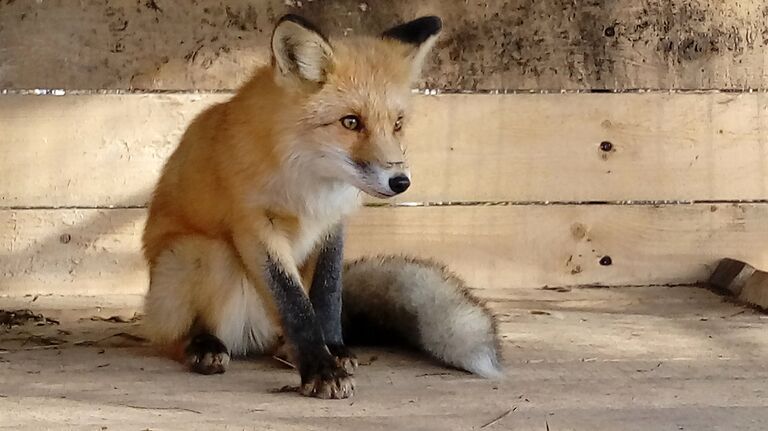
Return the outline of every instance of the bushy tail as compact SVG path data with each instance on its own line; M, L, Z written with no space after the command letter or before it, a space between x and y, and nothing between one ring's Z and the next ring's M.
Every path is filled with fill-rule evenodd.
M462 280L435 262L398 256L378 256L356 260L345 265L343 276L343 300L344 334L347 344L361 344L405 343L425 351L433 357L449 365L466 370L487 378L498 378L502 376L500 361L500 345L495 321L491 313L468 289Z

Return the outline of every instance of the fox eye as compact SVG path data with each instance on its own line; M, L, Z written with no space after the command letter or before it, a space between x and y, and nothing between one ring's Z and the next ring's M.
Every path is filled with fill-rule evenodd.
M403 119L402 117L397 119L394 125L394 130L395 132L399 132L402 128L403 124Z
M358 116L354 115L349 115L344 117L340 119L341 124L347 129L355 131L358 131L362 129L362 121Z

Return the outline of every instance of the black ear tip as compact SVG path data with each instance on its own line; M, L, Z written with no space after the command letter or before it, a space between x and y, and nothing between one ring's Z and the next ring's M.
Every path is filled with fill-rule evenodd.
M424 16L402 24L385 31L382 35L383 37L395 39L405 43L417 45L421 44L431 37L439 33L442 28L442 21L440 17L436 16Z
M426 16L417 19L416 21L420 21L420 25L427 29L429 33L433 35L439 33L443 26L442 19L437 16Z
M275 25L278 25L284 22L288 21L296 23L301 25L302 24L307 21L304 17L294 14L285 14L278 19Z

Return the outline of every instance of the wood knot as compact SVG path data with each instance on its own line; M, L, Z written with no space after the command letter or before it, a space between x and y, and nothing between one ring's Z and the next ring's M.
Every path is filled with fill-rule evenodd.
M571 227L571 233L574 239L579 240L583 239L586 236L587 232L587 227L580 223L574 223Z

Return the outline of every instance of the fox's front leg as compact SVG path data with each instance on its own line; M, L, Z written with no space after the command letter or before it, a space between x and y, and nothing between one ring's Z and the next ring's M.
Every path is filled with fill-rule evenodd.
M301 378L301 394L321 398L334 398L338 399L350 397L354 390L354 381L327 348L322 329L316 316L309 298L302 286L298 270L291 256L289 245L280 234L267 238L262 236L260 243L265 247L261 254L253 242L248 241L249 235L236 236L235 242L251 277L255 277L261 269L254 262L259 262L265 266L262 271L266 284L273 296L278 310L285 335L293 350Z
M326 346L322 330L309 299L305 293L296 271L286 268L279 258L268 255L266 264L267 282L274 297L280 313L286 337L291 344L295 353L302 382L301 391L303 395L325 398L347 398L353 394L354 382L347 372L337 361Z
M358 364L356 357L343 343L341 318L342 306L342 283L343 247L344 236L343 225L339 224L320 245L315 257L315 265L309 295L315 314L323 333L327 347L337 359L339 363L348 373L352 374Z

